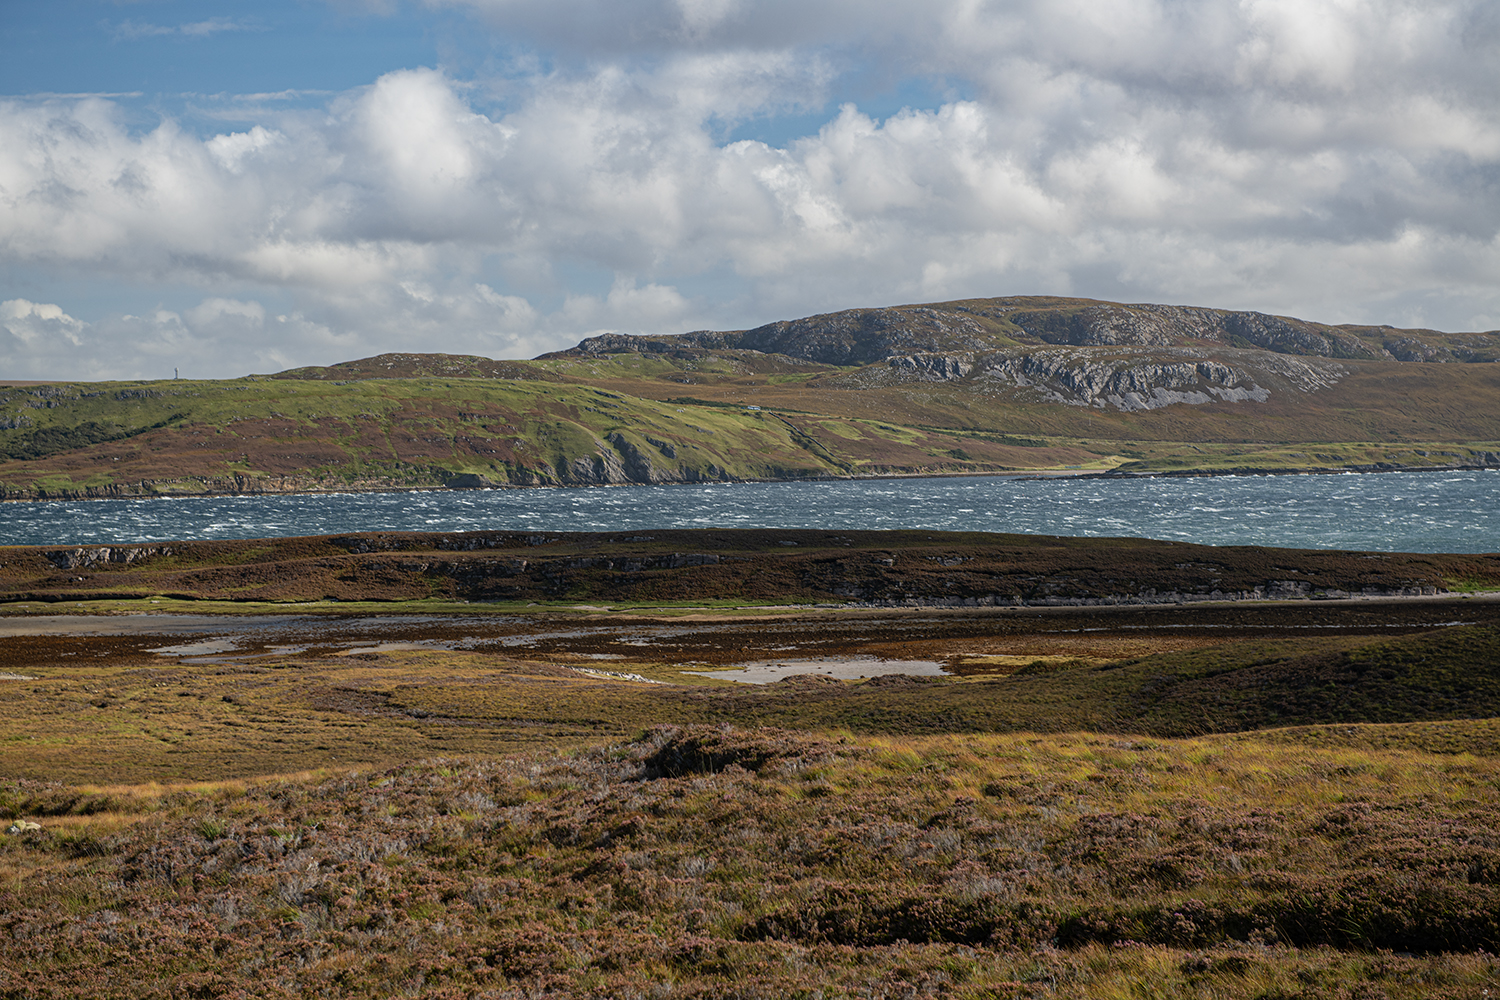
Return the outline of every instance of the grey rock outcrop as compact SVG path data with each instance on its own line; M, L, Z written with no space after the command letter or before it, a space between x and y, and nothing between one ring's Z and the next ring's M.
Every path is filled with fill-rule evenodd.
M510 485L553 484L576 485L608 485L719 482L732 481L735 477L717 463L696 461L691 456L679 461L680 449L693 447L647 436L641 444L619 429L607 433L604 441L595 441L595 452L555 465L542 463L531 469L519 469L512 472Z
M1220 402L1266 402L1272 391L1258 383L1248 371L1214 360L1152 352L1142 356L1122 355L1101 357L1092 352L1063 350L1018 353L987 360L983 375L1015 388L1034 390L1052 401L1074 405L1109 407L1123 411L1149 410L1180 403L1195 405Z
M891 368L910 373L921 379L931 381L947 381L961 378L972 372L974 365L972 356L958 356L935 354L918 354L912 355L890 357L887 362Z
M1099 304L1075 311L1039 310L1010 312L1005 318L1029 334L1049 343L1077 346L1172 346L1187 340L1206 340L1243 348L1253 347L1289 354L1346 358L1390 359L1390 353L1367 346L1355 336L1317 324L1255 312L1241 312L1176 306Z
M650 454L642 449L616 430L607 435L607 439L621 457L624 473L630 482L641 483L650 483L660 481L653 466Z
M974 317L927 307L861 309L769 324L743 333L738 346L830 364L845 365L877 363L893 356L940 351L956 342L984 345L994 336Z
M642 337L606 334L582 340L574 352L593 355L630 352L679 354L685 351L737 349L773 353L805 361L842 366L880 363L893 356L940 351L958 342L982 347L995 345L995 335L973 316L929 307L901 307L852 310L772 323L746 331L697 331L684 334Z
M674 460L677 456L677 448L672 442L661 440L648 435L644 439L659 451L666 457Z
M559 469L559 477L564 483L587 485L602 485L632 481L627 474L625 466L618 454L603 445L592 455L581 456L561 465Z
M460 473L450 476L443 484L450 489L465 489L490 488L499 485L483 475L471 473Z
M142 546L122 547L108 547L63 549L44 552L45 558L59 569L72 570L80 568L90 568L108 565L129 565L154 556L172 554L171 546Z

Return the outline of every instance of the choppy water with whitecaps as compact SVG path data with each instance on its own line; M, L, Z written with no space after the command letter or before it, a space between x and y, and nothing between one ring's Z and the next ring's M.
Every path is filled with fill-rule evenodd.
M0 542L7 544L89 544L310 535L373 530L452 531L480 530L625 531L677 528L935 529L1079 536L1134 536L1212 544L1423 552L1500 552L1500 471L1454 472L1132 479L994 477L571 488L553 488L166 499L124 499L0 504Z

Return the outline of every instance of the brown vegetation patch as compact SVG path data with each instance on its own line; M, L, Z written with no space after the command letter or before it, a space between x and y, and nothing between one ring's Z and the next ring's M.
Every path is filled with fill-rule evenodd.
M715 774L732 767L758 773L768 768L789 773L831 761L840 749L838 744L824 743L799 733L766 728L747 732L724 726L667 727L656 730L649 739L658 748L643 761L644 776L649 779L666 777L677 778L696 773Z
M1434 594L1458 579L1471 587L1500 586L1500 555L1399 554L1204 546L1133 539L1102 539L927 531L849 532L752 530L657 531L648 536L561 532L371 533L307 538L171 543L170 552L118 563L98 555L105 547L12 547L0 569L0 593L14 600L116 594L177 594L217 600L408 600L435 597L480 601L668 602L731 601L743 603L850 602L889 606L972 606L1170 604L1190 601Z
M1319 750L1247 739L1174 741L1083 735L857 740L766 730L684 726L568 756L543 753L508 759L446 757L391 767L224 785L107 792L31 781L4 784L0 814L37 817L41 830L0 840L0 987L36 996L620 996L657 994L698 998L845 995L900 997L1301 996L1480 997L1499 974L1500 850L1496 760L1389 750Z

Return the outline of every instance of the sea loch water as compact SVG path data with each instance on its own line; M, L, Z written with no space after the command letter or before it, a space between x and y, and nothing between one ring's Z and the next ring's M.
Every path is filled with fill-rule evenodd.
M417 492L20 503L0 503L0 542L7 544L102 544L164 540L274 537L375 530L462 531L474 530L629 531L674 528L936 529L1084 536L1134 536L1212 544L1423 552L1500 552L1500 471L1455 472L1136 479L1036 479L1001 477Z

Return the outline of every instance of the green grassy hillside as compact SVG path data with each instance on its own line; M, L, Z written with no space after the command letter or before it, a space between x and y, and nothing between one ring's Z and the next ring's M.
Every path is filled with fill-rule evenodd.
M8 497L87 496L408 486L534 485L770 479L867 473L937 473L1057 465L1109 467L1104 457L1077 441L1053 441L1038 447L872 421L826 418L810 429L801 414L635 397L574 382L406 379L338 383L253 378L221 382L87 383L0 390L0 412L12 412L18 426L0 431L0 481Z
M1053 299L1012 299L853 311L735 332L637 338L608 335L533 361L498 361L470 356L399 354L234 380L0 386L0 495L15 499L98 496L458 486L679 482L1046 470L1142 473L1500 466L1500 372L1495 335L1334 327L1250 313Z
M8 498L176 494L408 487L707 481L873 475L920 475L1032 470L1159 472L1246 469L1272 470L1485 465L1500 446L1488 441L1305 441L1307 435L1268 442L1212 440L1214 413L1083 415L1037 409L976 415L973 407L928 398L917 407L879 406L876 394L814 392L779 385L763 392L722 386L685 398L676 384L638 382L639 396L622 392L627 380L601 377L596 388L579 372L564 382L425 378L336 382L252 378L217 382L86 383L0 389L0 409L15 426L0 430L0 487ZM1192 442L1151 439L1165 421L1171 433L1206 432ZM947 428L901 422L896 415L954 422ZM849 413L808 412L807 408L837 405ZM760 403L731 402L713 397L742 396ZM1091 438L1047 432L1094 432Z

